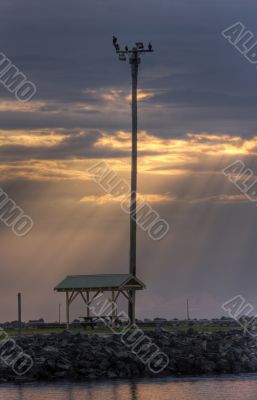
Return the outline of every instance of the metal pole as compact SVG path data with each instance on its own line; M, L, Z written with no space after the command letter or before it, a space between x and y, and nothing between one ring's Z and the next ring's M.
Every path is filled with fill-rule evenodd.
M18 293L18 326L19 334L21 334L21 293Z
M59 325L61 322L61 304L59 304Z
M121 49L117 37L113 36L113 45L115 48L116 52L119 56L119 61L126 61L129 54L129 61L131 65L132 85L132 149L131 172L131 193L130 216L130 245L129 268L130 273L132 276L136 276L136 249L137 221L137 144L137 93L138 71L138 66L140 63L140 59L139 55L153 52L152 44L149 42L147 49L142 42L135 42L136 46L129 50L128 46L125 46L124 50ZM128 314L132 325L135 321L135 290L129 292L129 299Z
M130 262L129 266L131 275L136 276L136 255L137 217L136 213L137 201L137 94L138 72L138 66L140 62L138 55L137 49L135 47L132 54L130 58L131 69L132 83L132 148L131 171L131 194L130 217ZM135 291L130 291L131 300L129 303L129 308L128 312L131 323L135 323Z
M190 320L189 307L189 299L187 299L187 319Z

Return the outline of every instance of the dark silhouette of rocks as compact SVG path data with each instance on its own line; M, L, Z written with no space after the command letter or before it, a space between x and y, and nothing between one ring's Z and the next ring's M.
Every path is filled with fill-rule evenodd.
M26 336L17 338L16 342L27 354L31 355L34 361L34 366L26 375L19 377L1 361L0 368L0 382L47 381L57 380L84 381L94 379L104 379L127 378L159 376L178 376L212 374L223 374L257 372L257 340L248 334L244 335L237 330L226 333L195 333L191 328L185 333L171 333L159 329L153 332L148 332L147 336L169 357L170 361L166 369L158 375L153 374L146 365L121 342L119 335L89 335L85 333L73 334L69 332L58 334Z

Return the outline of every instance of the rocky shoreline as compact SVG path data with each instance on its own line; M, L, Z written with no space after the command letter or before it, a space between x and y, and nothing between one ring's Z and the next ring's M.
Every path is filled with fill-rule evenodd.
M157 330L146 334L169 358L169 363L165 369L158 374L154 374L130 349L121 342L119 335L89 335L85 333L73 334L67 331L61 334L39 335L19 337L15 339L16 344L22 348L24 352L32 357L34 366L24 375L17 375L2 359L0 363L0 383L13 382L49 381L57 380L84 381L95 379L138 378L157 376L176 376L222 374L234 374L252 372L257 372L257 340L249 334L245 335L237 331L231 331L227 333L195 333L191 330L185 333L173 333Z

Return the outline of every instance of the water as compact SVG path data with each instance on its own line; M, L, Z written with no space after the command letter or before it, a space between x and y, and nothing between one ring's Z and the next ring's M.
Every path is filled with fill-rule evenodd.
M18 386L12 385L0 385L0 400L104 400L206 400L256 400L257 396L257 375L244 375L246 376L220 378L174 379L170 378L150 380L128 381L120 381L101 383L97 382L84 384L54 384L48 385L38 384L22 385Z

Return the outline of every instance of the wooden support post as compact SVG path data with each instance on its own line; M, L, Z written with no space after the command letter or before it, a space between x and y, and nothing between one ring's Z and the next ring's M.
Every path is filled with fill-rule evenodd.
M113 290L112 293L112 328L115 328L115 323L116 309L115 294Z
M131 321L130 322L131 324L135 324L135 290L134 290L130 292L131 298L131 313L130 317Z
M129 321L131 325L135 323L135 290L128 290L126 291L124 290L120 292L123 294L123 295L128 301L130 311L131 311L129 315Z
M87 298L86 296L87 300L87 316L89 319L90 315L90 306L89 308L90 302L90 295L89 291L86 292Z
M66 328L69 329L69 293L70 292L66 291Z

